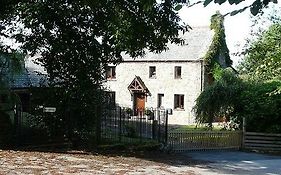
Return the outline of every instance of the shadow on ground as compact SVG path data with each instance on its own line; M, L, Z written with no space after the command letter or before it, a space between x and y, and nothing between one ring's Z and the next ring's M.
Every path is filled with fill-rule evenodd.
M260 154L251 152L233 151L209 151L205 152L196 152L185 154L189 156L194 160L209 161L211 162L206 166L200 166L204 169L199 173L206 174L233 174L256 175L265 175L263 174L277 175L281 174L281 156L276 155Z

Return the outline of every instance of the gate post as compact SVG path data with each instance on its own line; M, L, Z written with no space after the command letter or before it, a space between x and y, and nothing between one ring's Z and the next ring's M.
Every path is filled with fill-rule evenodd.
M169 144L168 143L168 116L169 114L167 109L165 112L165 145Z
M119 125L118 123L119 127L119 142L121 142L121 140L122 136L121 138L122 130L122 111L121 107L117 107L119 108L116 108L116 110L119 109L119 114L118 112L119 118Z
M242 124L242 142L241 144L242 150L245 146L245 142L246 128L246 119L247 118L243 117Z
M160 115L160 109L158 109L157 119L158 121L157 120L158 128L158 134L157 132L158 136L158 141L160 144L161 140L161 128Z
M95 107L96 115L96 146L98 146L100 144L101 140L101 119L102 115L101 117L102 114L101 107L96 105Z

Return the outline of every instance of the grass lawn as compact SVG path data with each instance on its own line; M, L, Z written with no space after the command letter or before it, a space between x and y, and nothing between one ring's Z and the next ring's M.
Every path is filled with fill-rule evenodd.
M176 130L180 130L195 131L205 131L210 130L215 131L219 131L223 128L220 126L214 126L213 124L213 128L210 129L208 126L204 125L196 125L198 126L194 125L184 125L186 126L181 126L175 129Z

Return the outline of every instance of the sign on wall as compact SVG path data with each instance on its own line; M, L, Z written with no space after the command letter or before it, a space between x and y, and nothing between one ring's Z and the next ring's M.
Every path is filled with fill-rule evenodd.
M43 110L43 112L48 113L52 113L56 112L56 108L54 107L44 107Z

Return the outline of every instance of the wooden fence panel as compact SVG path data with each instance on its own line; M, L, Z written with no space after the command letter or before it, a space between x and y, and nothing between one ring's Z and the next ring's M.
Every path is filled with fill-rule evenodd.
M225 149L238 149L241 147L242 141L242 131L193 131L179 130L175 130L177 131L172 131L168 133L168 143L170 147L171 147L173 151L181 151L200 150L204 150Z
M244 135L244 148L247 149L254 150L273 151L281 151L281 134L260 133L254 132L246 132Z

